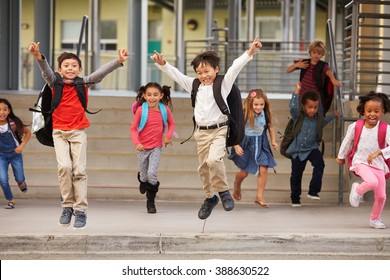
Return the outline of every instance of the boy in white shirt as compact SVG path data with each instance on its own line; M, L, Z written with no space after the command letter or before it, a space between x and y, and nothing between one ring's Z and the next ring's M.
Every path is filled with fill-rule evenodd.
M176 68L164 60L162 54L155 51L154 55L150 57L155 61L157 67L161 70L188 92L191 93L193 82L195 79L199 79L201 84L196 95L194 114L197 129L193 135L197 143L199 164L198 173L202 182L206 198L198 213L199 219L207 219L210 215L213 209L218 203L219 199L214 192L218 192L222 202L223 208L227 211L231 211L234 207L234 201L230 194L226 174L225 165L223 159L225 155L226 147L227 123L228 119L226 115L222 114L213 96L213 83L219 71L219 65L220 59L214 51L207 51L197 55L191 63L197 75L197 78L187 76L182 73ZM244 66L249 62L256 51L262 47L262 45L257 36L247 51L235 60L224 76L221 87L221 93L225 102L238 75Z

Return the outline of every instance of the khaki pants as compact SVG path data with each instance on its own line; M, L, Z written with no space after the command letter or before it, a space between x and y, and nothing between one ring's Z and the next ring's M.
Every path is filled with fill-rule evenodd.
M75 210L86 210L88 206L87 197L87 184L86 161L87 136L85 130L74 130L70 131L54 130L53 133L54 146L58 165L58 180L62 201L62 207L71 207Z
M214 192L222 192L229 189L227 181L225 165L223 159L226 152L226 145L227 125L219 128L206 130L201 130L197 129L194 134L194 137L197 142L199 166L198 169L198 174L203 185L203 189L208 199L214 196Z

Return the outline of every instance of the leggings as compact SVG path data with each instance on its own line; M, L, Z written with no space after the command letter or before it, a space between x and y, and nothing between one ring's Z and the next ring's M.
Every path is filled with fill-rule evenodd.
M356 192L360 195L364 195L367 191L374 190L374 202L371 214L371 220L374 220L380 218L383 209L386 201L386 181L384 171L380 169L374 168L365 164L357 164L355 167L355 171L364 181L356 188Z
M140 180L143 182L148 182L153 185L156 185L158 181L157 174L159 164L161 156L162 151L161 147L151 149L147 150L138 152L138 157L140 172Z

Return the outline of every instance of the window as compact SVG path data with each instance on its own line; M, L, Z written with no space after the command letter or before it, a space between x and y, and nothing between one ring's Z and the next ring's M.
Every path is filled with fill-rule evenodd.
M82 25L82 21L76 20L63 20L61 24L62 32L61 49L68 49L73 50L77 49L78 44ZM117 50L117 25L116 21L101 21L100 24L101 35L100 42L100 46L101 50ZM84 49L85 39L83 36L82 49Z

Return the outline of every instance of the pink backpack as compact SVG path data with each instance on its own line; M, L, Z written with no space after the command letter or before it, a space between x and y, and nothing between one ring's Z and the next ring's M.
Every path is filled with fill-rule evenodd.
M347 161L348 159L348 170L349 170L352 164L353 157L356 151L360 138L364 123L364 119L360 119L356 121L354 137L353 145L352 149L348 152ZM378 142L380 149L382 149L386 147L386 133L388 124L386 122L380 121L379 125L378 134ZM390 171L390 158L388 159L384 159L385 163L389 168ZM390 173L388 173L384 175L387 180L390 176ZM361 177L354 172L355 171L351 171L353 174L359 177Z

